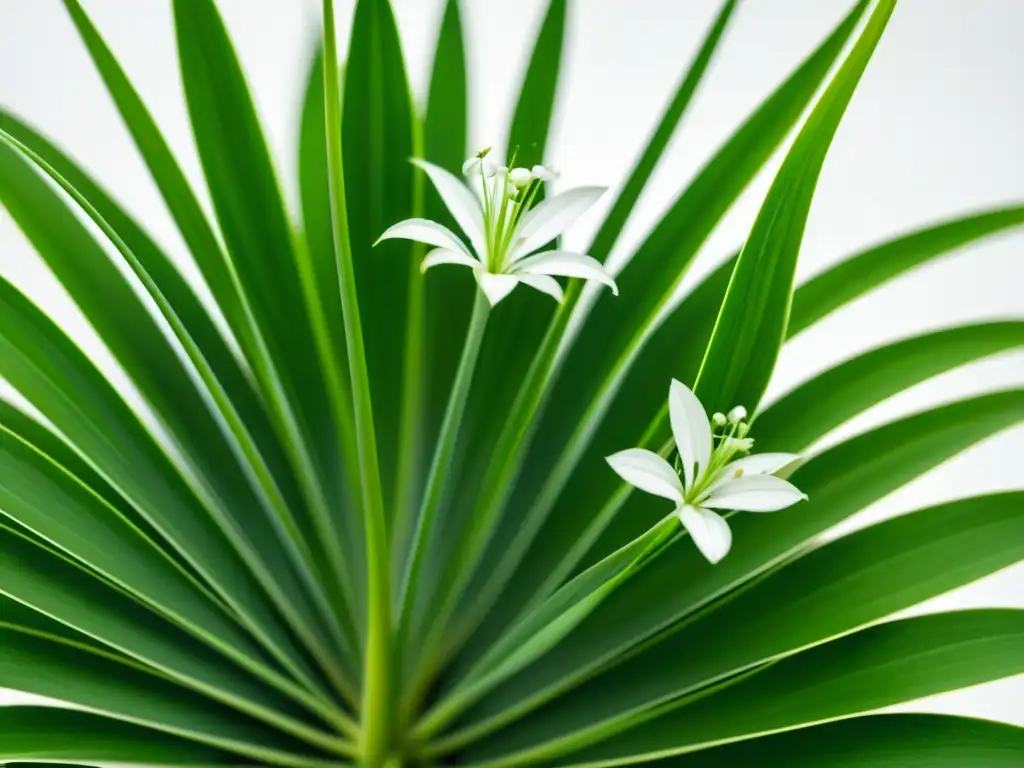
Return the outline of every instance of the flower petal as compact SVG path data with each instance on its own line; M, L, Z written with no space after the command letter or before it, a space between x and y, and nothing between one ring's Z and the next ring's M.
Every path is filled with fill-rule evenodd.
M475 258L461 251L455 251L444 248L437 248L430 251L421 263L421 271L425 272L428 269L435 266L445 264L453 264L467 266L473 268L479 268L480 264Z
M618 295L617 285L600 263L591 257L573 252L552 250L543 252L512 264L511 272L515 274L537 274L562 276L596 280L610 287L614 295Z
M518 274L515 276L523 283L554 298L558 303L562 303L564 296L563 289L554 278L546 275Z
M672 466L658 454L645 449L634 448L618 452L606 458L607 463L626 482L645 492L672 500L678 504L683 500L683 488L678 476Z
M562 233L603 195L607 188L602 187L581 187L572 189L547 199L525 214L517 227L510 256L511 260L517 260L537 250L553 240Z
M477 282L492 306L494 306L511 292L519 282L519 278L512 275L490 273L478 267L475 271Z
M437 190L444 203L469 240L477 254L483 255L485 251L483 212L479 201L470 189L457 177L441 167L415 157L411 162L426 173Z
M378 239L374 245L382 241L392 239L400 239L411 240L454 251L459 251L471 256L470 252L461 239L446 227L436 222L421 218L412 218L397 223L387 229Z
M722 560L731 548L732 538L731 530L726 520L712 511L683 504L677 511L677 515L700 551L713 565Z
M712 493L725 484L746 475L773 475L802 458L798 454L782 453L763 453L744 457L731 462L719 470L715 478L708 488L708 492Z
M730 463L724 470L742 470L742 474L759 475L772 475L801 458L799 454L785 453L763 453L744 457Z
M786 480L769 475L756 475L752 474L729 479L712 490L709 496L701 505L713 508L754 512L770 512L786 508L802 500L806 500L807 496Z
M672 433L682 461L686 488L690 489L699 475L708 467L712 450L712 433L706 412L698 399L690 389L677 380L673 379L670 386L669 401L669 411Z

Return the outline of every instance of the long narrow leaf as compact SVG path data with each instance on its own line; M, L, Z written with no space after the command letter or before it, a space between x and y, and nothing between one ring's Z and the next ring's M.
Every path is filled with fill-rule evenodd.
M632 764L720 744L867 713L883 707L1024 672L1024 611L981 610L941 614L884 624L797 655L720 692L683 707L675 706L662 716L583 749L586 742L535 747L527 752L504 756L498 744L466 752L471 765L493 768L525 764L603 766Z
M919 511L864 530L826 546L782 568L721 606L715 606L696 620L619 665L538 710L513 727L523 738L536 743L583 733L606 733L625 723L634 724L693 693L767 663L875 623L889 615L976 580L1024 559L1024 520L1019 513L1024 501L1024 493L1008 493L967 499Z
M964 768L969 765L990 768L1015 768L1024 752L1024 729L1000 723L964 718L925 714L919 715L876 715L837 722L747 741L657 762L658 768L731 768L748 765L784 765L788 768Z
M0 526L0 577L7 595L162 673L169 678L220 702L301 737L303 733L327 746L338 741L302 722L307 717L302 710L236 667L224 664L223 659L133 600L87 575L70 563ZM325 709L319 705L314 712Z
M926 262L981 239L1024 224L1024 206L1017 205L942 222L870 248L846 259L802 285L794 304L788 330L790 336L796 335L826 315L868 291Z
M91 713L47 707L18 706L4 708L3 730L0 734L0 759L7 763L21 761L31 762L50 761L75 764L112 763L159 765L212 765L236 761L228 753L135 725L116 721Z
M107 89L166 203L189 249L232 328L242 341L247 341L251 334L227 261L214 232L159 128L122 68L77 0L64 0L64 4L87 48Z
M319 766L326 762L308 744L293 737L261 727L257 723L203 697L140 671L65 644L7 630L0 630L4 653L0 660L0 686L63 700L126 722L132 722L269 763L296 766Z
M264 595L230 542L197 503L196 499L152 436L97 369L49 319L6 282L0 280L0 374L28 398L50 422L58 426L84 461L119 492L204 578L261 642L301 679L314 680L304 669L301 655L281 621L267 605ZM10 489L20 477L11 469L2 486Z

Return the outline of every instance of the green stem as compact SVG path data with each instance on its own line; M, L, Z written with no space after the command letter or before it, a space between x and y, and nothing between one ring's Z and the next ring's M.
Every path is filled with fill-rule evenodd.
M497 458L487 469L473 514L465 530L461 532L456 556L449 562L441 589L440 609L429 618L413 684L414 696L422 694L440 667L458 651L482 618L484 612L479 610L453 628L448 625L466 586L476 571L482 554L510 492L531 436L536 416L558 365L557 351L580 294L579 281L572 281L565 298L552 320L508 415L492 455ZM440 648L444 635L449 632L454 635Z
M456 445L490 311L489 303L482 291L477 292L469 327L430 469L421 506L418 514L413 542L403 582L400 602L399 625L400 636L399 649L404 649L410 614L417 593L420 575L427 550L427 543L444 495L449 468Z
M341 116L339 70L333 0L323 0L325 113L331 210L346 341L353 394L356 438L365 521L368 579L367 637L364 672L362 709L363 763L368 768L382 766L387 759L393 718L390 675L391 657L390 578L389 550L374 428L370 388L348 229L341 137Z

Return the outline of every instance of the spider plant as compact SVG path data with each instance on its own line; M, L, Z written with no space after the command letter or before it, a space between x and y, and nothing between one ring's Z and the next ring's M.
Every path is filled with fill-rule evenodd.
M324 38L311 63L298 148L302 210L287 211L245 79L213 0L172 0L183 89L214 217L208 217L139 95L78 0L63 1L199 269L194 280L92 176L24 119L0 112L0 202L71 296L124 375L112 378L41 309L0 279L0 374L21 397L0 404L0 686L45 698L0 710L0 761L100 764L336 766L737 766L1019 766L1024 734L1011 726L946 716L879 714L886 706L1024 672L1024 613L980 609L888 621L890 615L1024 559L1022 492L963 498L827 539L833 526L977 442L1024 419L1024 390L994 392L913 414L819 450L820 438L878 402L949 369L1024 345L1022 320L942 328L854 356L767 405L761 401L783 344L858 296L964 245L1024 224L1024 206L982 211L930 225L853 255L795 289L794 273L812 197L832 139L897 2L860 0L688 182L618 275L603 266L699 85L739 4L725 1L631 173L617 190L559 190L546 153L569 0L549 0L509 129L508 153L467 147L466 64L458 0L446 2L425 111L413 107L396 21L387 0L358 0L343 62L331 0L323 0ZM789 147L744 245L680 300L677 290L706 238L781 145ZM578 254L550 244L569 220L603 193L614 199L590 246Z

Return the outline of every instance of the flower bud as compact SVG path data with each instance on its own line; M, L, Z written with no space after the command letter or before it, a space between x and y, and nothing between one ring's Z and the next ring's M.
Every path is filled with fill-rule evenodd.
M725 426L727 422L727 418L724 414L720 412L715 412L712 417L712 423L714 427L720 428Z
M728 412L728 421L733 424L743 421L747 418L747 410L742 406L736 406Z
M531 183L535 178L533 173L529 169L518 167L520 168L513 168L508 175L510 180L517 188L522 189Z

